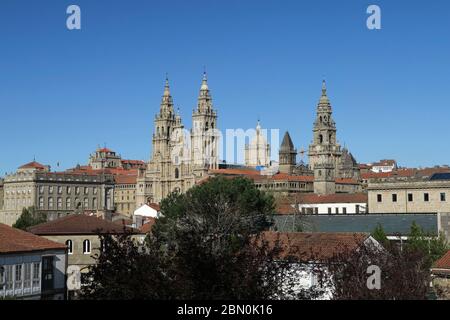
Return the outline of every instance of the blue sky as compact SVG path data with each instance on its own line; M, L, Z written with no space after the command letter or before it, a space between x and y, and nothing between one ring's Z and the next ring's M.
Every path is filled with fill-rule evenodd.
M215 106L219 111L220 129L254 127L259 116L264 127L289 131L297 147L307 147L312 137L312 126L322 81L325 76L341 143L345 143L360 163L386 158L396 158L402 166L427 166L450 163L449 133L450 105L450 3L446 1L325 1L185 0L173 1L115 0L43 0L39 1L1 0L0 5L0 176L35 158L40 162L64 169L87 161L89 153L105 143L126 158L149 160L154 115L159 109L165 73L169 74L175 104L180 107L185 126L191 127L191 112L195 106L204 66L207 70ZM69 32L66 27L66 8L71 4L80 5L82 13L82 30ZM382 29L373 31L366 29L366 8L371 4L380 5L382 14Z

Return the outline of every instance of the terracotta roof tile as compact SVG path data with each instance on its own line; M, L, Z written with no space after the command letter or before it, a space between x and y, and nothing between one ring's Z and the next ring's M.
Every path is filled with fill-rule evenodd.
M439 269L449 269L450 272L450 249L445 255L435 262L435 263L433 267Z
M13 228L4 224L0 224L0 254L5 254L17 252L27 252L47 250L56 249L64 249L67 247L65 245L54 242L47 239L28 232Z
M146 222L142 225L140 229L141 233L149 233L151 230L153 226L156 222L156 219L152 217L148 217L147 222Z
M127 227L124 230L124 227L112 222L94 216L90 216L83 214L72 214L65 217L41 224L29 228L29 232L39 235L52 235L75 234L98 234L98 229L102 233L120 234L125 232L125 230L129 232L135 232L138 230Z
M23 165L18 168L21 169L27 169L29 168L42 169L42 170L46 168L47 167L35 161L32 162L28 163Z
M284 258L293 257L302 261L313 260L324 260L333 257L336 253L341 253L347 250L354 250L363 245L364 242L370 235L366 233L326 233L280 232L265 232L263 235L263 239L267 240L270 245L274 245L278 239L282 249L280 258Z

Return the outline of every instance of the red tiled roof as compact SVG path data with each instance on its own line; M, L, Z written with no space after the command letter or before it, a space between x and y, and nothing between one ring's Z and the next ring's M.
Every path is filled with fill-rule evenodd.
M313 182L315 177L311 176L305 176L291 175L283 173L279 173L272 176L262 175L249 177L256 181L272 180L275 181L290 181L309 182Z
M370 235L366 233L318 233L282 232L283 233L273 232L264 232L263 239L267 240L270 245L275 245L276 241L279 241L282 251L279 258L281 259L291 257L304 261L315 260L324 260L332 257L336 254L344 252L347 250L354 250L363 245L364 242Z
M65 217L31 227L27 230L30 232L39 235L54 235L77 234L81 235L90 234L99 234L98 229L102 233L121 234L125 232L130 232L134 233L138 230L128 227L124 227L110 221L95 217L82 214L72 214Z
M121 160L122 163L137 164L141 165L145 165L145 162L141 160Z
M137 175L115 175L114 177L116 185L117 184L136 184L137 179Z
M359 184L357 180L349 178L338 178L334 181L338 184Z
M433 268L440 269L449 269L450 272L450 249L445 255L435 262Z
M395 177L415 177L413 176L421 177L430 176L436 173L441 173L450 172L450 168L440 167L435 168L422 168L424 169L408 168L400 169L389 172L369 172L361 174L362 179L366 180L371 179L375 179Z
M367 203L368 199L368 195L364 193L341 193L322 195L317 194L313 193L306 193L302 194L293 195L292 197L297 200L299 204L308 204L329 203Z
M214 169L209 171L212 174L232 175L260 175L260 172L256 170L250 169Z
M40 169L44 169L47 167L35 161L32 162L28 163L19 167L19 169L26 169L31 168Z
M159 212L160 210L160 205L155 203L152 203L148 204L148 206L155 210Z
M57 243L42 237L17 229L11 227L0 223L0 254L5 254L17 252L27 252L47 250L58 249L64 249L67 247L65 245Z
M96 150L99 152L108 152L106 153L110 152L114 152L113 151L107 148L103 148Z
M148 221L142 225L140 229L141 233L145 233L145 234L150 232L153 226L156 222L156 219L152 217L150 217L146 220Z

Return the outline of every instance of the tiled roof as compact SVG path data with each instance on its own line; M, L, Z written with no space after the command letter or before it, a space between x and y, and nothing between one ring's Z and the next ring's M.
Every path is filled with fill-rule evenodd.
M113 151L107 148L103 148L96 150L99 152L105 152L110 153L108 152L113 152Z
M449 269L450 272L450 249L445 255L435 262L433 268L442 269Z
M72 214L65 217L41 224L29 228L29 232L39 235L54 235L77 234L81 235L90 234L98 234L98 229L102 233L120 234L125 232L125 230L129 232L135 232L138 230L127 227L124 230L124 227L115 223L93 216L89 216L84 214Z
M64 249L67 247L65 245L54 242L42 237L17 229L11 227L0 223L0 254L5 254L17 252L27 252L47 250L58 249Z
M142 225L140 229L141 233L145 233L145 234L150 232L151 230L151 229L156 222L156 219L152 217L150 217L146 220L148 221Z
M160 211L160 205L155 203L151 203L149 204L148 205L148 206L157 211Z
M335 180L336 184L359 184L359 182L357 180L349 178L338 178Z
M347 250L354 250L363 245L364 241L371 235L367 233L328 233L284 232L265 232L263 235L263 239L267 240L270 245L274 245L277 240L282 248L282 251L279 258L285 258L292 257L303 261L314 260L324 260L332 257L336 254L341 253Z
M293 201L297 200L299 204L309 204L330 203L367 203L368 199L368 195L365 193L341 193L322 195L317 194L313 193L306 193L302 194L293 195Z
M136 164L141 165L145 165L145 162L141 160L121 160L122 163Z
M29 169L27 168L33 169L31 168L40 169L44 169L47 167L35 161L32 162L28 163L19 167L19 169Z
M115 175L114 177L116 185L117 184L136 184L137 179L137 175Z
M213 174L224 175L260 175L260 172L256 170L250 169L215 169L208 171Z
M395 177L415 177L413 176L420 177L429 177L436 173L443 173L450 172L450 168L442 167L435 168L422 168L424 169L408 168L400 169L389 172L370 172L361 174L362 179L368 180L369 179L375 179Z

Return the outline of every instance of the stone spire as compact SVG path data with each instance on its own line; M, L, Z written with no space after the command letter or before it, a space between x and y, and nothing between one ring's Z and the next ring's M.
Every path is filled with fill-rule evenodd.
M209 89L207 81L207 75L205 71L203 74L202 82L198 99L198 102L197 111L201 113L210 113L213 111L212 106L212 100Z
M174 115L174 111L173 100L170 91L169 82L167 74L166 75L164 90L160 107L160 116L165 117L171 117Z
M279 170L283 173L292 174L294 168L296 164L296 158L297 152L295 148L291 138L288 132L286 132L283 138L282 143L279 150Z

